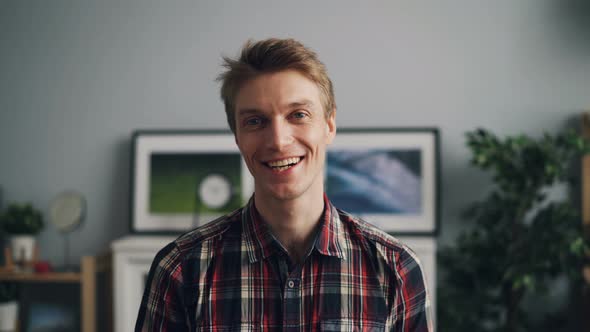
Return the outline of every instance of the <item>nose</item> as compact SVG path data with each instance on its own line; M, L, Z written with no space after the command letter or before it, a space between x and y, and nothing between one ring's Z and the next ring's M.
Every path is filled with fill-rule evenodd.
M266 133L265 142L268 148L278 151L284 150L288 145L292 143L293 139L291 129L289 125L284 122L280 120L276 120L271 122L267 129Z

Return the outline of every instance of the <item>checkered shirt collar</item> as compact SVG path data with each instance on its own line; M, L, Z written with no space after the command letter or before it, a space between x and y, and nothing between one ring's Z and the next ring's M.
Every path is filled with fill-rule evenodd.
M275 254L281 250L281 246L276 239L267 223L265 223L255 207L254 194L245 207L242 212L242 225L244 240L243 245L245 246L244 250L248 253L249 261L253 263L261 259L265 259ZM346 259L345 251L347 242L344 235L343 225L339 217L338 212L324 193L324 210L320 219L321 224L318 235L314 244L314 249L322 255L338 257L342 259Z

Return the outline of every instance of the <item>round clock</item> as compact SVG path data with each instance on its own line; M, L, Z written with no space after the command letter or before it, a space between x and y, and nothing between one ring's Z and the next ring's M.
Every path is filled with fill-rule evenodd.
M232 194L232 188L229 179L225 176L218 174L212 174L205 177L201 182L199 186L199 196L204 205L212 209L217 209L222 207L230 201Z
M49 214L50 220L60 231L65 233L72 231L81 224L85 214L86 208L86 203L83 195L74 191L66 191L59 194L51 201Z

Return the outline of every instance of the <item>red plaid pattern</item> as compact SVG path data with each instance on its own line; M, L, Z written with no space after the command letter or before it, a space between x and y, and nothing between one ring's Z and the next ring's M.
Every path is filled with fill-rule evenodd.
M136 326L136 331L393 331L407 332L433 331L429 310L430 306L422 270L414 253L392 236L357 218L337 209L325 198L325 208L316 240L304 263L300 267L291 263L286 252L257 213L253 199L242 209L183 235L158 253L151 267Z

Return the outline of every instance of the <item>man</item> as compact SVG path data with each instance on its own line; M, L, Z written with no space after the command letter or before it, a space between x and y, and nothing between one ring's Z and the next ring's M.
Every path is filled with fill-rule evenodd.
M321 331L432 331L428 300L423 274L414 253L394 238L363 221L335 208L324 194L324 173L326 149L336 135L336 109L332 84L316 54L295 40L268 39L256 43L247 42L237 60L225 59L226 71L220 76L222 96L228 121L238 147L254 179L255 192L248 204L241 209L181 236L158 253L150 270L135 331Z

